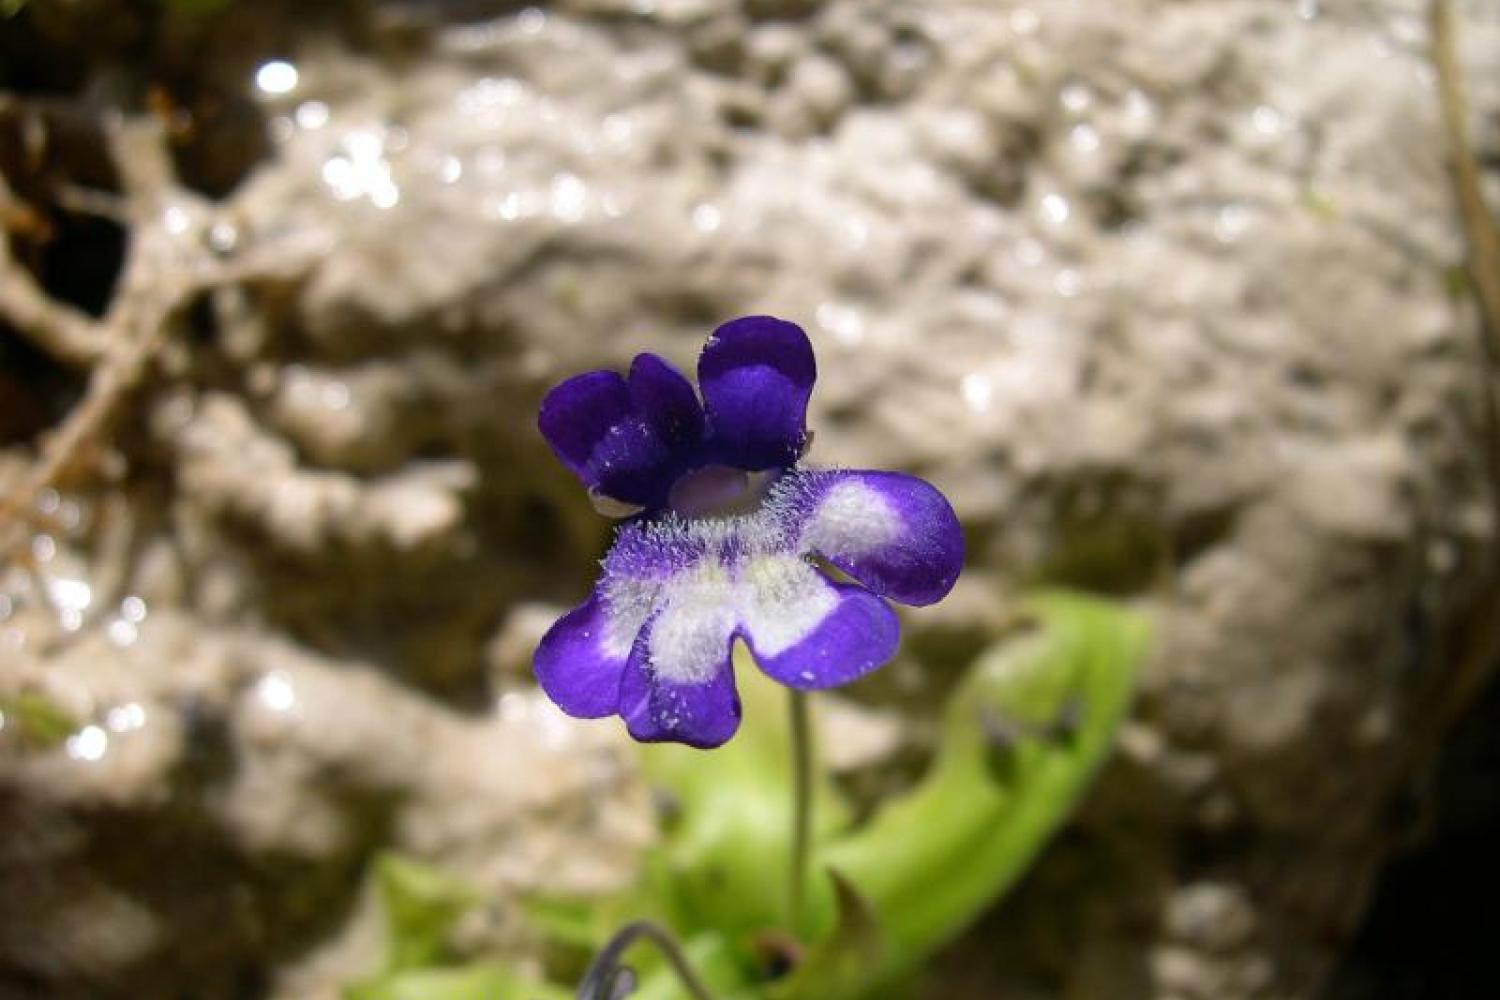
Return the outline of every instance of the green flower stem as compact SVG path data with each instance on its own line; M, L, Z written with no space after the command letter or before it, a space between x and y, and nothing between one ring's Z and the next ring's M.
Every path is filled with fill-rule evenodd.
M793 821L790 866L789 920L791 933L797 937L803 930L813 815L812 762L812 740L807 693L789 688L789 730L793 776Z

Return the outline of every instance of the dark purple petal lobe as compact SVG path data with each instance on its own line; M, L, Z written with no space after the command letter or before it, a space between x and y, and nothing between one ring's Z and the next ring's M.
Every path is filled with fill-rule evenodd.
M563 463L583 478L588 471L595 451L608 434L631 414L632 406L631 396L624 378L613 371L591 371L570 378L550 390L541 404L538 421L541 432Z
M534 657L534 672L545 693L564 713L581 718L598 718L618 713L621 702L621 682L629 654L610 650L605 602L597 592L589 600L557 621L543 638Z
M794 324L767 316L752 316L731 321L718 328L709 339L700 358L698 372L708 420L708 447L714 462L753 471L793 465L800 456L806 435L805 413L817 372L811 344L802 329Z
M673 681L661 676L649 663L649 624L631 654L622 679L619 710L632 737L640 742L675 742L701 749L712 749L725 743L734 735L740 724L742 712L732 667L732 636L726 641L722 663L705 679L685 682Z
M634 408L664 443L675 449L690 448L698 444L703 432L704 414L692 385L685 376L669 363L657 355L642 352L633 360L628 379L628 388Z
M696 436L702 433L695 397L688 408L680 393L684 389L691 398L691 386L661 361L659 367L647 361L630 382L615 372L599 371L582 374L557 385L543 400L538 419L540 429L558 456L594 492L630 504L653 508L665 503L667 492L696 447Z
M757 662L765 673L782 684L801 690L818 690L850 683L888 662L894 655L899 644L899 621L887 602L856 585L834 584L825 580L822 585L836 596L825 614L807 629L804 636L789 645L775 643L776 652L768 655L765 642L757 640L756 622L749 623L749 641Z
M949 502L935 487L914 476L886 471L848 471L823 474L804 516L802 544L875 593L909 605L928 605L941 599L951 590L963 566L964 544L961 526Z

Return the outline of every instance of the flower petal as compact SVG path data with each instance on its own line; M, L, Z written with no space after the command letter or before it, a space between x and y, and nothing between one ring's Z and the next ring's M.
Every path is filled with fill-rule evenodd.
M542 639L534 658L534 672L545 693L564 713L581 718L598 718L618 713L621 702L621 681L632 645L630 638L621 643L604 597L597 591L587 602L560 618Z
M745 568L745 603L742 613L749 643L760 668L778 682L803 690L830 688L851 682L891 660L899 643L899 621L887 602L859 586L834 583L796 556L765 556L752 559Z
M635 410L665 443L676 448L692 448L698 444L702 435L704 420L703 409L690 381L672 365L657 355L644 353L635 356L628 377L628 388Z
M631 396L624 378L616 372L603 370L588 372L569 378L548 392L541 405L538 418L539 428L558 457L577 474L584 476L596 449L613 428L630 416L632 408Z
M637 411L631 388L623 377L612 371L593 371L571 378L552 389L543 400L538 419L539 427L558 457L593 491L618 500L650 507L662 504L684 457L661 437L653 425Z
M698 372L709 425L708 447L713 461L751 471L792 466L801 454L806 436L805 420L806 408L816 376L816 366L811 344L802 329L794 324L767 316L750 316L721 325L709 339L700 358Z
M632 737L641 742L676 742L702 749L711 749L728 741L738 729L742 713L732 667L732 632L725 638L719 654L707 675L684 680L672 680L652 664L650 651L655 620L643 633L630 657L622 682L620 712Z
M818 554L876 594L912 605L928 605L949 593L963 566L964 544L960 523L947 499L934 487L915 476L883 471L846 471L817 474L803 528L801 547Z

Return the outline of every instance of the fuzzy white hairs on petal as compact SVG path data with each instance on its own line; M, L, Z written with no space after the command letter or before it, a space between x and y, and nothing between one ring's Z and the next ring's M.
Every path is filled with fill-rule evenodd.
M800 548L819 552L830 557L856 557L867 554L889 544L900 536L902 529L901 516L881 493L860 480L851 478L835 482L817 503L803 530Z

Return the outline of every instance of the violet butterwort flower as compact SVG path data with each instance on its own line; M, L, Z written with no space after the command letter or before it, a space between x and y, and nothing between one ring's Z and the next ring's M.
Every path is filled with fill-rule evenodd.
M704 749L720 745L734 735L742 716L730 657L735 639L744 639L763 672L785 685L808 691L851 682L890 660L898 645L899 623L886 598L916 606L936 602L949 592L962 568L963 542L959 522L943 494L921 479L890 471L816 471L798 466L808 438L804 416L817 372L812 347L801 327L772 317L754 316L727 322L709 338L697 364L702 403L687 378L656 354L638 354L626 377L608 370L583 373L556 386L542 402L538 426L554 450L596 496L637 512L621 525L592 597L553 625L535 653L535 671L542 688L565 713L587 719L619 714L637 741L677 741ZM818 569L820 560L856 582L837 582Z

